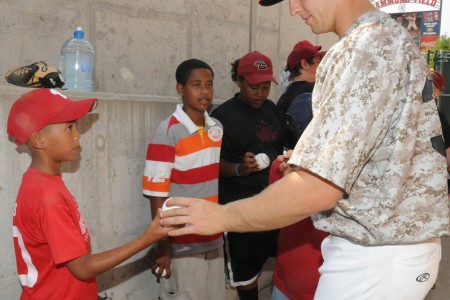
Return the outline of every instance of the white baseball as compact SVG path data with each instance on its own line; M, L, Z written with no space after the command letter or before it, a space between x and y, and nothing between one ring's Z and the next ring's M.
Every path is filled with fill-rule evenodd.
M172 199L172 197L168 198L163 204L162 207L162 211L164 211L176 208L182 208L182 206L176 206L178 205L168 207L166 204L168 200Z
M270 162L270 160L267 154L263 153L260 153L256 155L255 158L261 170L267 168L269 166Z
M182 208L185 206L180 206L176 205L168 207L166 204L167 201L173 198L174 197L171 197L167 199L166 200L163 204L161 209L163 210L161 211L165 211L177 208ZM188 227L189 225L190 224L185 224L185 227Z
M167 274L166 269L164 269L161 275L161 277L165 277L166 275ZM157 273L158 275L159 268L158 266L154 271L156 275Z

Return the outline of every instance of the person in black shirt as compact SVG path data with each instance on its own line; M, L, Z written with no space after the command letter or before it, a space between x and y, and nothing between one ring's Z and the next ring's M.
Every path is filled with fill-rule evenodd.
M224 130L221 152L219 186L219 203L224 204L257 194L267 187L270 167L262 168L255 158L257 154L264 153L268 158L270 162L282 153L285 142L284 133L278 113L274 103L266 97L270 94L271 82L276 82L273 76L272 62L267 56L255 51L247 54L232 64L232 79L239 87L240 91L213 111L211 115L222 123ZM240 299L258 299L257 279L264 264L269 257L276 255L276 247L278 235L278 230L261 232L245 233L226 232L224 236L225 244L225 263L229 282L231 286L236 287Z

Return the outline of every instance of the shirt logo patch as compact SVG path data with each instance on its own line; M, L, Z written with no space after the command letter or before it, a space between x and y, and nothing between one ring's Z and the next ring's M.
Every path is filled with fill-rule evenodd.
M208 129L208 136L211 140L215 142L219 142L222 138L223 134L223 129L218 126L214 126Z

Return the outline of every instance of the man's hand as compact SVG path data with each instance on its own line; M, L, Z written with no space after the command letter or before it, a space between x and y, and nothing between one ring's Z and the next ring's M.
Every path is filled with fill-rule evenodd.
M289 166L288 161L292 155L293 151L292 148L291 150L287 150L283 151L283 154L277 156L277 160L281 162L279 168L280 171L286 175L287 174L291 172L292 170Z
M177 236L189 234L210 235L225 231L224 217L225 207L202 199L188 198L175 197L167 202L168 206L178 205L183 207L160 212L161 221L161 225L166 226L177 226L185 224L183 227L169 231L169 236Z

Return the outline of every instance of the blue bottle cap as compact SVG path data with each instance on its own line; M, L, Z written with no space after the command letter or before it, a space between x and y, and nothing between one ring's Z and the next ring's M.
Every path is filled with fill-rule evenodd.
M82 27L77 27L75 31L74 32L74 38L79 39L83 39L84 37L84 33L82 29Z

